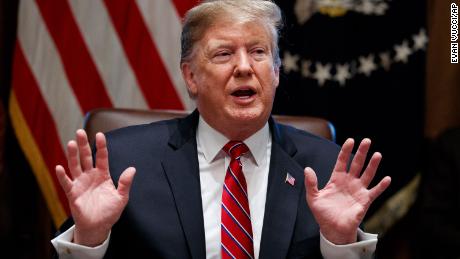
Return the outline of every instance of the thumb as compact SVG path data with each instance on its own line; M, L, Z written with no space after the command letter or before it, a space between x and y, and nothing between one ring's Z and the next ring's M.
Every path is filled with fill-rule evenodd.
M129 193L133 180L136 170L134 167L128 167L128 168L124 170L124 171L121 175L118 182L118 192L122 197L127 199L129 197Z
M305 180L305 185L307 197L307 200L309 200L317 195L318 191L317 182L317 178L316 174L312 168L308 167L307 166L304 170Z

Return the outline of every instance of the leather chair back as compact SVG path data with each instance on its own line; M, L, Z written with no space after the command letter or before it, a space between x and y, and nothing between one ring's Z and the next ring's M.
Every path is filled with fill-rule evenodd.
M139 124L143 124L163 120L187 116L189 113L185 111L169 110L140 110L132 109L110 108L105 108L101 109L98 109L88 112L85 119L84 127L88 135L90 143L93 143L96 132L106 132L123 127ZM298 128L333 141L335 142L335 130L333 124L323 118L304 116L273 115L274 119L279 122L285 124Z

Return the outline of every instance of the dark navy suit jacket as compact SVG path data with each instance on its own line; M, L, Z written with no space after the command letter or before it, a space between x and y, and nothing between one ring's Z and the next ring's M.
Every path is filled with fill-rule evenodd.
M119 176L124 169L133 165L137 170L131 190L129 202L120 219L113 228L106 258L205 258L205 239L196 138L196 132L199 115L197 111L184 118L165 121L119 129L107 134L110 168L114 182L118 181ZM339 149L336 144L303 131L279 124L270 117L269 124L273 140L270 162L268 186L259 258L313 258L320 257L319 244L319 228L306 202L303 169L307 165L316 171L320 187L325 185L332 171ZM296 179L294 187L285 182L287 172Z

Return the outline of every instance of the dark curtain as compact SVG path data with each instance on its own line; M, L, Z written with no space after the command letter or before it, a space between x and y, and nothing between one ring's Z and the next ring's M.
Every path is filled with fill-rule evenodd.
M1 258L51 258L51 246L50 241L52 230L51 218L34 176L20 149L11 127L8 112L8 100L10 88L13 57L16 32L18 1L10 0L0 1L0 120L0 244Z
M371 138L373 142L372 151L380 151L384 156L376 177L376 181L389 174L392 178L392 185L372 206L367 215L369 217L392 195L411 180L419 169L421 148L423 141L424 112L426 35L425 20L425 2L418 0L396 1L327 1L337 5L332 7L323 5L326 1L283 0L277 2L285 13L286 27L280 41L283 69L274 107L274 113L284 114L320 116L330 120L336 127L338 144L342 144L348 136L358 141L365 137Z

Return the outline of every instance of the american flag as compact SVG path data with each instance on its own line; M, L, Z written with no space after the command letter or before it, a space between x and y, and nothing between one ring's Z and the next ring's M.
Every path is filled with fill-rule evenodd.
M30 163L53 218L55 225L59 226L69 215L69 210L65 196L60 187L55 176L54 169L56 164L66 164L65 153L66 143L73 138L76 130L82 126L85 113L93 109L102 107L149 108L190 110L194 108L194 104L188 97L179 67L181 19L186 11L196 4L197 0L22 0L19 6L18 30L14 56L13 81L9 108L14 128L20 144Z
M286 176L285 182L291 185L292 186L296 185L295 184L295 179L292 175L291 176L288 172Z

